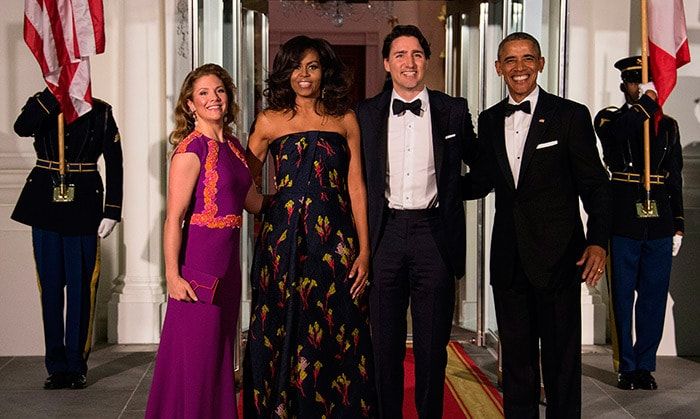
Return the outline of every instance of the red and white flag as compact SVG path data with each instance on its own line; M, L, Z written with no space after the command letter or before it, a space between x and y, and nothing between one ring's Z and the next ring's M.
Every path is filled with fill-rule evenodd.
M647 6L648 16L649 51L649 60L651 72L657 91L659 105L663 105L676 84L677 76L677 69L689 62L690 57L683 3L682 0L648 0Z
M87 112L92 108L92 98L91 94L89 56L103 53L105 46L103 5L102 0L25 0L24 37L26 43L38 62L47 85L58 101L68 124Z

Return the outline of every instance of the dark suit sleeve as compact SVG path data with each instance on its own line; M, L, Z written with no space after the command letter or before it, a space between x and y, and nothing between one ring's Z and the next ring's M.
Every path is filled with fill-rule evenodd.
M47 122L51 118L55 118L61 110L58 102L46 87L42 92L37 93L29 98L23 108L14 125L14 129L17 134L22 137L27 137L34 136L39 130L43 124Z
M105 217L119 221L121 217L123 190L123 159L121 145L121 140L117 126L112 114L111 107L107 106L104 117L103 146L103 156L105 161L106 177L106 189L104 215Z
M360 153L361 161L363 172L363 178L366 183L367 181L367 166L365 144L365 139L362 134L363 130L363 126L361 122L363 119L362 115L364 109L363 102L359 102L355 108L355 112L358 123L360 126L360 136L361 134L360 143Z
M674 119L669 118L669 130L671 130L669 143L670 147L668 170L668 177L665 181L670 198L671 210L673 217L674 233L678 231L684 232L684 210L682 192L683 183L681 174L683 166L682 150L678 125Z
M642 95L638 103L632 106L629 111L617 112L609 111L606 109L600 111L596 117L595 129L601 141L606 161L609 167L613 166L612 156L620 156L625 155L629 152L625 148L631 139L640 137L643 127L643 123L653 115L659 108L658 104L647 95Z
M478 134L470 146L471 155L468 160L469 168L469 172L462 177L462 199L477 199L482 198L489 194L494 188L494 184L492 171L496 166L496 162L492 150L488 133L489 129L487 128L489 119L486 113L482 112L479 116L478 121Z
M616 120L620 115L620 111L615 107L608 107L598 112L594 120L594 126L595 132L600 140L603 150L605 164L610 168L614 166L614 162L610 159L615 155L623 155L619 150L621 145L616 142L613 133Z
M598 245L606 249L609 237L611 225L611 201L608 176L601 162L596 144L596 140L589 111L584 105L575 104L572 113L569 129L567 133L569 153L572 167L572 175L585 210L588 215L587 230L587 240L589 245Z
M462 139L461 148L461 159L465 164L469 165L476 155L476 142L477 138L472 120L471 114L469 110L467 99L460 98L458 104L460 111L460 138Z

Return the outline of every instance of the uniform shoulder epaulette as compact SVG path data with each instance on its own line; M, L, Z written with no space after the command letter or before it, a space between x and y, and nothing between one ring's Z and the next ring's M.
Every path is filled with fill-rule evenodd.
M620 110L617 106L608 106L597 113L594 120L595 127L600 127L608 122L613 119Z
M111 105L108 103L100 99L93 97L93 105L100 106L106 108L111 108Z
M662 119L662 123L667 127L667 129L670 134L669 138L672 145L673 144L680 140L679 135L679 128L677 120L670 116L663 113Z
M675 125L677 125L678 124L676 120L676 119L666 114L663 114L662 119L663 119Z

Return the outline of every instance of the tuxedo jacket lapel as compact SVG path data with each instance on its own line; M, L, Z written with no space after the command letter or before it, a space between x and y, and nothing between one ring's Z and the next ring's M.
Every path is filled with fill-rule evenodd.
M537 146L541 141L542 136L545 132L551 118L549 118L552 108L553 103L549 94L540 88L536 107L533 114L525 144L519 174L519 185L527 175L527 170Z
M374 119L371 125L377 129L372 132L376 137L367 140L372 141L376 146L375 150L377 159L377 179L381 179L383 183L387 167L388 121L390 109L391 90L385 91L380 101L377 102L376 111L370 114ZM372 156L366 157L371 160Z
M498 104L495 110L496 114L493 128L495 133L494 138L495 141L493 145L495 157L500 167L509 186L513 189L515 189L515 185L513 175L508 158L505 141L505 105L509 99L506 98Z
M430 104L433 150L436 179L436 183L439 188L440 182L440 176L444 153L444 138L446 134L445 131L449 125L449 120L450 114L449 110L445 108L445 104L438 95L434 94L431 90L428 89Z

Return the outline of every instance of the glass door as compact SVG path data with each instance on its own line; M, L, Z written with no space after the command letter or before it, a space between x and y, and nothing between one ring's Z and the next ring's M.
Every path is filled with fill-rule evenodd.
M252 0L191 0L193 68L206 63L216 63L225 68L231 75L238 90L235 99L240 109L234 132L245 148L250 128L258 111L264 107L262 89L268 67L268 37L267 2ZM255 224L253 216L246 213L243 217L240 254L242 278L247 278L252 264L254 229ZM251 293L248 280L243 280L240 312L238 326L238 336L235 356L236 374L240 374L240 361L242 357L242 331L247 330L250 318L251 300Z
M540 86L552 93L565 95L566 23L567 0L501 0L475 1L446 1L445 42L445 91L450 94L467 98L474 125L480 112L506 97L505 85L494 69L498 45L504 36L515 31L526 31L539 39L547 67L539 77ZM269 66L269 47L268 0L189 0L192 19L193 67L210 61L220 64L230 72L239 90L237 99L241 109L236 134L246 145L248 132L257 112L264 107L262 90ZM474 343L498 350L498 331L489 279L489 253L494 212L494 199L492 195L482 200L466 202L467 240L466 279L459 282L455 323L474 333ZM244 239L241 246L242 271L248 272L251 264L254 223L250 216L244 220ZM250 310L250 292L247 281L243 281L241 316L242 329L247 329Z

